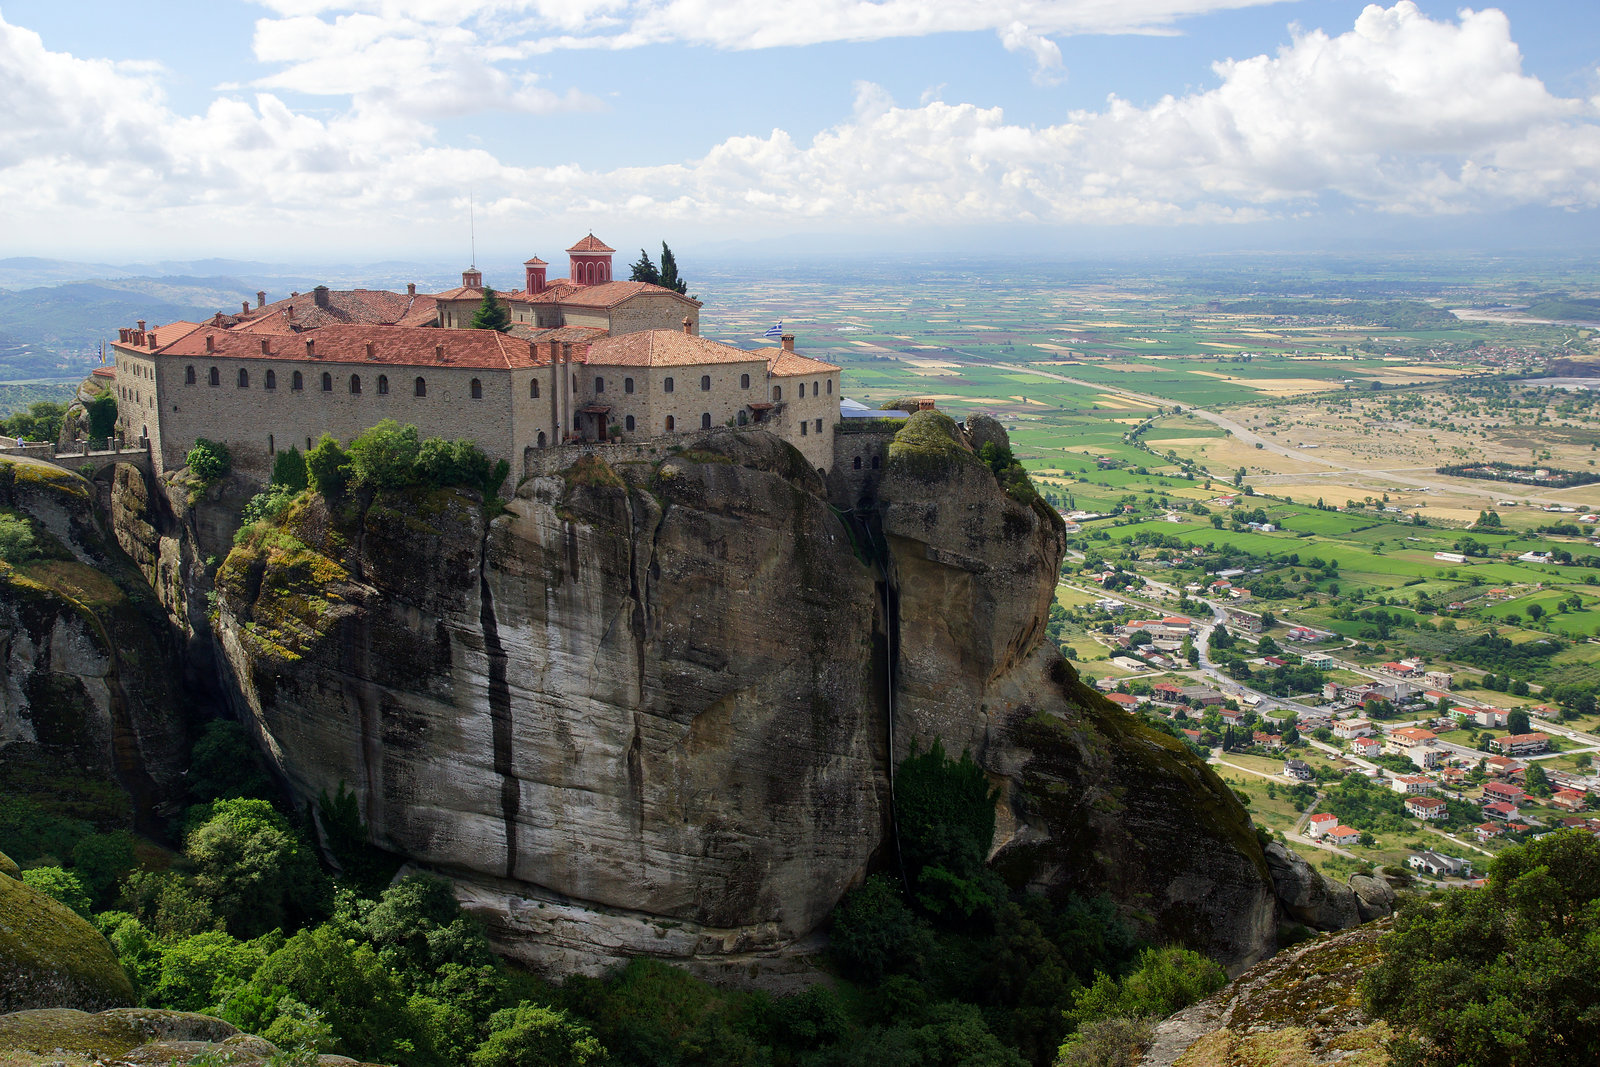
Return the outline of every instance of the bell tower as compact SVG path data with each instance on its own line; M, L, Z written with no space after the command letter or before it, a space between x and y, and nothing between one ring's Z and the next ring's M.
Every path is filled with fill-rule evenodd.
M592 232L568 249L570 261L570 278L574 283L582 285L594 285L612 281L612 254L616 251L594 236Z
M547 266L546 262L536 256L524 262L525 272L525 291L531 296L543 292L546 287L546 274Z

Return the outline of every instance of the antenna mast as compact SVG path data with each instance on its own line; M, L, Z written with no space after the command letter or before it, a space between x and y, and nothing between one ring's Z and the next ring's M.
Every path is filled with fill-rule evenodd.
M475 269L475 210L474 195L473 191L469 190L469 236L472 265Z

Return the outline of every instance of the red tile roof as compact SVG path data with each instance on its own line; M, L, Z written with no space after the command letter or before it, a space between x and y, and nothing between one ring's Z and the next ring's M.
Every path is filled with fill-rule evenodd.
M689 307L701 307L701 303L674 291L651 283L632 281L613 281L584 286L577 285L565 279L558 279L539 293L530 295L525 289L499 295L508 302L530 304L555 304L604 309L611 308L640 295L667 295Z
M591 233L566 250L570 253L600 253L615 252L616 250L606 245Z
M301 361L311 363L502 369L536 366L538 361L529 342L493 331L464 330L352 324L327 326L309 333L290 337L266 337L208 327L193 332L158 350L163 354L209 359ZM206 351L206 338L213 339L214 351Z
M649 330L601 339L590 346L588 362L616 366L684 366L726 363L753 363L763 361L759 353L737 349L697 335L686 334L679 330Z
M327 308L317 306L315 292L300 293L253 310L246 316L238 316L234 330L248 333L289 334L335 324L424 325L434 321L437 313L434 296L423 294L413 296L384 290L329 290L326 294Z
M841 370L839 366L780 349L757 349L756 354L767 359L770 375L777 377L802 376L835 372Z

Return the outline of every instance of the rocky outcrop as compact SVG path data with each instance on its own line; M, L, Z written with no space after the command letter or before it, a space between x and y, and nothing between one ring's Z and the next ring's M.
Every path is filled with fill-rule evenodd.
M1393 886L1385 879L1376 875L1355 874L1350 877L1347 884L1354 893L1361 923L1370 922L1393 914L1396 906L1397 896Z
M177 648L170 638L153 592L96 522L89 483L50 464L0 460L0 504L27 524L30 547L12 550L12 562L0 561L0 660L6 667L0 689L0 764L19 753L60 761L80 772L113 776L130 795L133 811L146 813L177 789L185 755Z
M133 989L106 939L71 909L14 878L0 876L0 1012L56 1007L94 1010L133 1003Z
M17 864L4 853L0 853L0 877L6 877L14 879L21 879L21 872Z
M1384 1067L1389 1061L1382 1044L1389 1035L1386 1025L1369 1020L1362 1008L1359 980L1379 959L1379 939L1390 927L1385 921L1297 945L1252 968L1211 997L1168 1018L1156 1025L1152 1043L1138 1062L1141 1067L1231 1067L1254 1064L1340 1064L1346 1067Z
M257 1067L271 1059L283 1060L279 1048L261 1038L244 1034L224 1020L201 1014L162 1010L124 1008L90 1014L73 1008L19 1011L0 1016L0 1062L26 1067L85 1067L112 1064L177 1066L196 1062L229 1064L233 1067ZM326 1067L355 1062L342 1057L314 1057Z
M1271 872L1277 895L1287 913L1293 920L1317 930L1336 930L1348 928L1363 920L1360 900L1352 886L1343 886L1323 875L1300 856L1279 843L1273 842L1265 847L1265 859ZM1369 888L1368 892L1377 900L1377 894ZM1394 897L1390 892L1390 911Z

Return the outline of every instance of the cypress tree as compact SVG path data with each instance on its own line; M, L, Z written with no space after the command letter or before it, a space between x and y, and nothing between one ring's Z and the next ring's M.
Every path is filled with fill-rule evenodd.
M483 301L475 312L471 324L472 329L486 329L501 332L509 332L511 320L508 308L498 301L492 288L485 288Z
M663 241L661 257L660 279L658 284L680 294L686 293L688 283L679 277L674 255L667 244Z
M641 257L639 261L631 265L631 273L630 280L649 283L657 285L661 284L661 275L645 250L641 249Z

